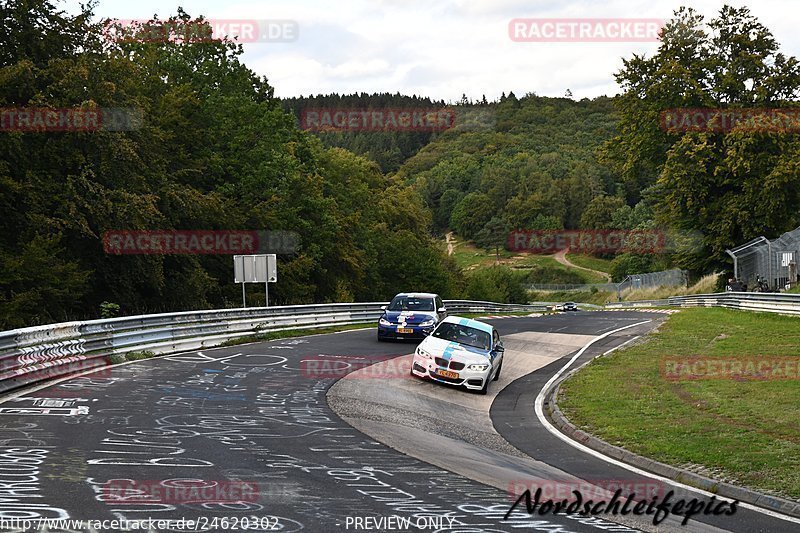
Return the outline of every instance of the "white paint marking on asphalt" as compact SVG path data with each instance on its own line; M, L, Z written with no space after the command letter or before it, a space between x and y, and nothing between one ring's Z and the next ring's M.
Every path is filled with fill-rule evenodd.
M84 415L88 414L89 409L86 405L73 408L41 407L22 407L0 408L0 415L39 415L62 416L67 416Z
M640 475L655 479L674 486L709 497L713 496L720 497L716 494L669 479L614 459L571 439L556 428L544 417L543 406L545 391L594 343L617 332L650 322L645 321L625 326L603 334L590 341L585 345L546 383L537 396L535 403L535 412L538 419L549 432L571 446L585 453ZM779 519L800 524L800 519L789 516L753 505L745 502L740 502L738 506Z

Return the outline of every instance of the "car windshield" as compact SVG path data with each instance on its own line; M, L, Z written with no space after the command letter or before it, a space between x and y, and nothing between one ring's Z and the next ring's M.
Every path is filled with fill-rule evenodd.
M392 301L388 307L388 310L393 311L434 311L434 303L432 298L421 298L405 296L397 296Z
M491 338L489 333L478 329L449 322L441 323L431 336L459 343L465 345L485 350L489 350L491 346Z

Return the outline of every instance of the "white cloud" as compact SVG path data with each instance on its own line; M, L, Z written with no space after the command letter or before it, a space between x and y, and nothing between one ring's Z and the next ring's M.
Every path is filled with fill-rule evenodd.
M348 79L385 74L390 71L390 65L387 60L377 59L369 59L365 60L352 60L330 67L324 68L324 74L330 77Z
M611 0L600 2L589 0L405 0L274 0L268 3L251 0L223 4L207 0L186 0L167 6L162 0L141 0L134 5L122 0L101 0L96 13L121 18L145 18L157 12L162 17L175 12L180 4L192 15L204 14L208 18L253 19L296 19L300 29L299 40L289 43L245 43L244 62L258 73L269 78L279 96L334 92L344 93L377 91L424 95L437 99L458 100L463 92L475 99L484 94L491 99L513 90L517 95L532 92L542 95L562 96L568 87L577 98L614 93L618 90L613 75L622 65L622 58L637 53L654 54L657 43L514 43L508 36L508 22L513 18L669 18L680 5L691 5L707 16L713 16L726 0ZM793 0L726 1L734 5L751 4L751 10L774 34L786 54L800 57L800 34L794 27L800 8Z

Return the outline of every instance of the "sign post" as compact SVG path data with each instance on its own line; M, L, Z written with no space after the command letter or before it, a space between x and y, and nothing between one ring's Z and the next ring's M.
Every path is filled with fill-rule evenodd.
M246 302L245 283L265 283L265 305L268 306L268 284L277 282L277 269L276 254L259 254L257 255L234 255L234 271L235 283L242 283L243 305L246 309Z

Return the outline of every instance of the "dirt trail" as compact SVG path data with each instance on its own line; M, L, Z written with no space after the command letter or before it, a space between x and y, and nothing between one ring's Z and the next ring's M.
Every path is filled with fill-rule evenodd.
M451 231L446 234L447 250L448 256L452 256L454 252L453 242L452 237L453 236L453 232Z
M572 263L566 258L566 256L568 249L557 252L557 253L552 256L558 262L568 267L582 270L594 273L601 276L605 278L607 282L611 283L611 276L607 273L579 266Z

